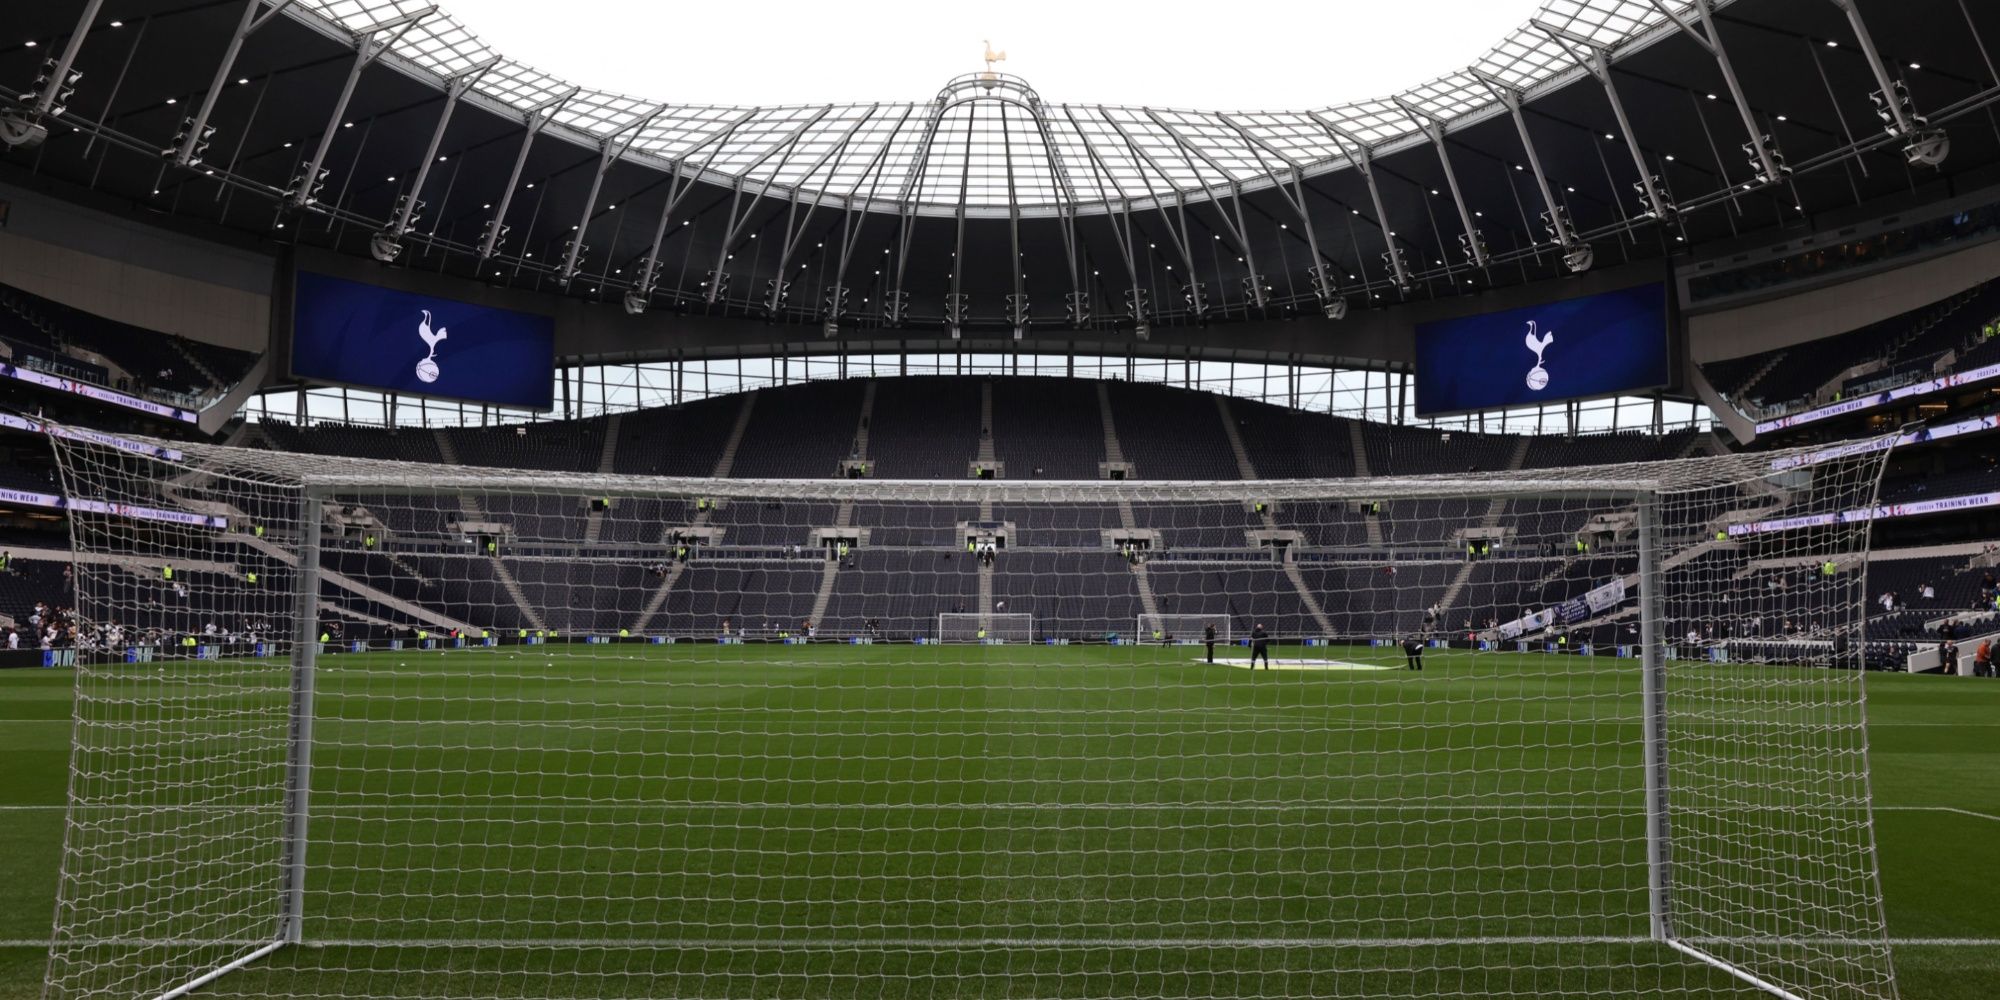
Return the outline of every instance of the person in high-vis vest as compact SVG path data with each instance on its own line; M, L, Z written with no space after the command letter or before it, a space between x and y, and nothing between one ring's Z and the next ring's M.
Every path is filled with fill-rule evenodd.
M163 565L162 569L163 579L170 582L174 579L174 568L170 563Z
M245 582L249 585L254 586L258 584L258 574L254 571L250 571L245 573Z

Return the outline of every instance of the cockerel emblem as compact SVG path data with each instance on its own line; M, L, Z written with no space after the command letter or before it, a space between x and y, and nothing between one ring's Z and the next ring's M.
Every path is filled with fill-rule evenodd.
M418 335L426 344L429 349L427 356L419 361L415 368L415 374L424 383L433 383L440 377L440 370L436 360L436 352L438 343L446 339L448 335L446 328L440 327L433 332L432 325L432 316L429 310L422 310L422 319L418 326Z
M1555 338L1554 332L1538 333L1537 321L1529 320L1525 343L1526 347L1535 354L1536 359L1535 366L1526 374L1526 384L1531 390L1540 391L1549 385L1549 374L1543 366L1543 353Z

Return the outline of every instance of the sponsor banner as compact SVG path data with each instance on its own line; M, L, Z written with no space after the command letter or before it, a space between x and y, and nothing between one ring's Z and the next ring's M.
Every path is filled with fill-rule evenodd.
M1887 505L1845 511L1767 520L1728 526L1726 532L1732 537L1844 523L1849 523L2000 506L2000 492L1982 493Z
M1618 578L1592 589L1584 595L1583 599L1593 613L1601 613L1622 604L1627 595L1627 587L1623 578Z
M158 403L128 394L6 363L0 363L0 375L54 390L84 397L100 402L142 411L156 416L192 424L198 422L198 415L193 411Z
M89 429L47 424L40 421L0 412L0 426L32 433L45 433L68 440L79 440L135 454L175 461L183 460L184 453L176 449L146 444Z
M1545 609L1513 621L1502 624L1496 630L1501 639L1513 639L1525 633L1548 627L1554 621L1555 609Z
M1578 597L1569 599L1555 606L1500 625L1489 633L1503 640L1511 639L1558 623L1573 624L1613 608L1622 603L1628 594L1624 579L1619 578L1598 586Z
M1757 423L1756 432L1761 434L1793 427L1948 389L2000 377L2000 363L1940 377L1876 393L1872 393L1809 410Z
M0 488L0 502L59 509L67 509L222 530L227 528L227 519L219 516L203 515L180 511L173 511L122 503L111 503L99 500L66 498L58 495L4 488Z
M1773 471L1779 471L1815 464L1833 459L1874 452L1901 446L1913 445L2000 428L2000 415L1989 415L1939 426L1923 428L1891 437L1860 441L1776 459L1770 464Z

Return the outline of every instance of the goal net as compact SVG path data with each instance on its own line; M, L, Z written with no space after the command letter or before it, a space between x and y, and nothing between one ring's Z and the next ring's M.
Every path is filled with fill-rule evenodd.
M1134 637L1137 641L1159 643L1196 644L1203 642L1208 628L1213 627L1216 642L1226 644L1231 641L1230 618L1227 614L1141 614L1137 619Z
M1875 863L1863 723L1863 573L1880 450L1739 455L1651 464L1410 478L1208 483L688 479L438 466L411 441L341 431L406 463L107 438L56 439L74 545L74 589L75 712L68 816L47 997L431 997L1378 997L1513 994L1555 997L1894 997ZM1254 674L1157 644L1111 641L1133 628L1190 635L1212 620L1226 636L1265 624L1278 667ZM966 554L962 524L1003 525L1009 544L990 560ZM1402 643L1438 643L1411 672ZM1144 531L1151 544L1137 560L1117 540Z
M948 613L938 615L937 641L948 643L1031 643L1035 640L1034 619L1031 613L1008 612L978 613Z

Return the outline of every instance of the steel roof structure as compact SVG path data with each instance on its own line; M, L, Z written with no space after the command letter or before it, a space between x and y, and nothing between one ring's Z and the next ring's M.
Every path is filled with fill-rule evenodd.
M1990 107L2000 93L1987 39L2000 40L2000 10L1958 0L1555 0L1468 67L1395 95L1300 110L1228 112L1055 103L1010 74L972 73L947 82L929 102L751 107L685 106L589 90L505 58L429 0L50 0L13 13L15 38L0 39L0 80L19 85L0 117L0 173L161 214L163 222L342 250L405 266L610 303L800 324L829 337L874 328L1020 340L1054 328L1145 339L1153 325L1314 316L1461 295L1798 229L1869 206L1927 199L1987 183L2000 151ZM1201 335L1226 350L1226 326Z
M1445 122L1495 106L1487 81L1528 94L1584 72L1577 58L1584 47L1626 51L1676 29L1668 15L1645 0L1556 0L1467 68L1392 97L1298 111L1234 112L1045 103L1022 79L984 72L953 81L931 102L756 107L678 106L589 89L506 58L429 0L298 0L299 17L341 35L389 34L386 57L441 82L477 74L471 91L524 114L553 101L551 122L601 141L619 136L634 161L693 167L712 178L774 186L795 195L826 196L830 204L892 210L911 203L919 211L1016 209L1032 213L1157 199L1164 192L1201 197L1221 186L1270 184L1275 171L1332 169L1343 163L1356 142L1375 149L1423 137L1420 117ZM402 30L383 29L412 17Z

